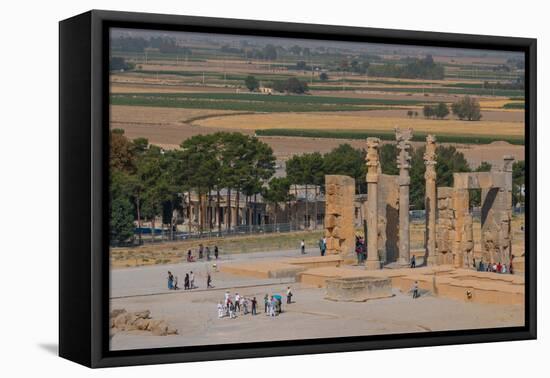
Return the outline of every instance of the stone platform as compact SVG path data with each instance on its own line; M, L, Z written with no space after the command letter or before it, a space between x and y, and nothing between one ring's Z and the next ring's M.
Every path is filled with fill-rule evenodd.
M393 296L392 291L391 279L387 278L363 277L352 277L348 278L344 278L330 279L326 281L326 294L325 299L337 301L342 301L363 302L372 299L388 298Z
M518 275L514 275L480 272L464 269L455 269L450 266L437 266L412 269L385 269L377 271L368 271L359 269L341 268L327 268L309 269L300 273L297 278L304 284L320 288L326 287L329 280L340 278L358 278L375 277L391 279L392 286L405 293L409 292L415 281L421 290L437 296L469 302L499 304L524 304L524 278Z
M492 304L514 304L523 305L525 301L524 276L516 275L481 272L465 269L457 269L449 265L443 265L417 268L413 269L407 268L384 269L378 270L367 270L363 267L346 265L338 255L333 256L299 257L253 262L225 264L220 267L220 271L241 276L257 278L292 278L306 286L320 288L329 288L329 281L340 280L339 285L369 279L387 279L391 282L391 286L405 293L409 293L414 282L418 282L419 289L432 295L469 302Z

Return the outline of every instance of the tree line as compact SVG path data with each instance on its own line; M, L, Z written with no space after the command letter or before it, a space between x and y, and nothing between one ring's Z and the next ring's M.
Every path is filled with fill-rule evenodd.
M474 121L479 121L482 117L479 103L476 99L469 96L465 96L452 104L451 107L452 113L461 120ZM448 105L441 101L440 103L433 105L428 104L423 106L423 114L426 119L445 119L450 113Z
M370 65L368 68L368 75L378 77L391 77L400 78L421 79L442 80L445 78L443 65L434 62L432 55L427 55L426 57L421 59L415 58L406 58L404 64L391 63L387 63L380 65Z

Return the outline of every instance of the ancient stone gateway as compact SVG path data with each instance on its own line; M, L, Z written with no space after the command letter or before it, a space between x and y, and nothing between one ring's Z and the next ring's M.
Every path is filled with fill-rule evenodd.
M354 259L355 240L354 217L355 180L349 176L339 175L325 175L326 198L325 203L326 208L325 213L325 234L327 245L327 255L340 255L345 259Z
M392 286L391 279L386 277L347 277L345 278L328 279L326 282L326 299L337 301L346 301L363 302L372 299L386 298L392 296Z
M475 258L481 259L485 262L509 264L512 255L511 246L512 184L512 166L513 158L505 156L502 168L491 172L457 173L453 174L454 184L452 188L448 187L438 188L437 248L439 253L438 264L452 264L456 267L471 267ZM474 256L473 219L469 209L469 189L481 189L481 251Z

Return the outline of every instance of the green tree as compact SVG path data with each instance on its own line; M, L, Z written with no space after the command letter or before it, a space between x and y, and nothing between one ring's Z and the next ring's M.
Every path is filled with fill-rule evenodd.
M330 152L324 155L324 174L345 175L349 176L355 179L356 185L356 191L359 193L363 191L366 187L365 183L364 183L366 175L365 154L365 150L355 149L350 144L341 144Z
M463 154L456 150L455 146L438 146L436 150L436 171L437 177L436 184L438 187L443 186L453 186L453 173L462 172L469 172L470 168ZM425 146L412 150L411 157L411 163L410 176L411 180L410 191L410 203L412 208L417 209L424 209L425 183L425 165L424 160Z
M434 109L434 114L437 118L442 119L443 119L448 116L450 112L448 106L444 102L440 102Z
M423 110L423 114L425 118L430 118L434 117L434 110L433 106L429 105L424 105Z
M475 121L479 121L482 117L479 103L476 99L469 96L464 96L463 98L452 104L451 108L453 113L461 120Z
M522 161L517 161L513 163L512 170L512 178L513 182L512 193L513 202L514 206L518 203L523 206L525 203L525 197L523 193L525 186L525 160L520 160Z
M270 180L268 186L263 188L262 193L263 196L267 202L273 205L274 209L274 224L277 224L279 203L286 202L290 199L290 182L287 177L283 178L275 177Z
M396 144L383 144L380 149L380 162L382 171L384 174L395 175L399 174L399 170L397 166L397 160L398 150Z
M245 78L245 85L249 91L253 92L254 91L258 90L259 86L259 82L254 76L250 75Z
M124 243L133 238L134 232L134 225L133 208L128 198L119 196L116 196L110 203L110 223L111 241L118 243Z

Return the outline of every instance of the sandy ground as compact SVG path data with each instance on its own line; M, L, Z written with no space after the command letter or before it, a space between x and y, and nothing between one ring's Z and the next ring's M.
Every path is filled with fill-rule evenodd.
M197 345L347 336L421 332L431 331L519 326L524 323L524 306L504 305L484 305L434 297L427 293L415 300L406 294L394 291L395 297L361 303L335 302L324 299L324 289L314 289L284 280L247 278L213 271L210 263L203 262L116 270L111 273L112 284L111 309L124 308L130 311L150 310L153 318L166 320L173 327L178 329L178 335L160 337L137 331L116 333L111 340L111 348L115 350L125 349ZM225 290L258 299L260 312L257 316L241 315L235 319L217 318L216 304L223 299ZM272 319L263 313L263 295L284 294L287 286L293 287L295 303L283 306L284 313ZM165 287L167 270L172 271L182 283L185 272L194 270L199 288L192 291L170 291ZM206 270L212 271L214 289L205 289ZM273 254L266 253L246 257L256 259L273 258ZM297 252L282 252L281 256ZM217 262L223 264L231 260Z

